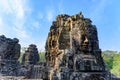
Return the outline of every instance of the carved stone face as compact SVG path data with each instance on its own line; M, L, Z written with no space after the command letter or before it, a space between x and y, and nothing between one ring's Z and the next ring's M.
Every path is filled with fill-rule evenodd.
M87 51L89 48L89 41L88 37L83 35L81 39L81 48L83 51Z
M62 30L58 41L59 41L59 48L61 49L70 48L70 36L69 27L65 27L65 25Z
M76 42L77 44L78 45L82 44L81 43L81 30L80 32L79 28L75 27L72 29L71 35L72 33L72 38L75 42L73 44L75 45Z
M88 37L86 36L82 36L85 38L82 38L83 40L82 39L83 43L82 45L84 46L88 46L89 42Z

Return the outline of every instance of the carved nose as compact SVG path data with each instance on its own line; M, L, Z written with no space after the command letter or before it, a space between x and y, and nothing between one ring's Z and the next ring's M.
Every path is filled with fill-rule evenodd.
M85 38L84 42L85 44L89 44L88 38Z

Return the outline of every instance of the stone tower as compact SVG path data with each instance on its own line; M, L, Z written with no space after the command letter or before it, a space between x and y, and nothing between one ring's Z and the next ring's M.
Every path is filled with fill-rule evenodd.
M1 35L0 38L0 75L11 76L17 76L18 74L19 64L18 60L20 56L20 51L21 47L19 43L19 40L17 38L11 39L12 38L7 38L3 35Z
M39 57L38 50L36 46L37 45L32 44L30 45L29 46L27 50L26 50L24 55L23 56L22 60L22 64L31 64L36 65L39 61Z
M108 72L106 69L103 59L101 55L101 49L99 48L99 44L97 30L95 25L92 25L92 21L88 18L84 18L84 17L81 12L80 13L75 15L71 16L65 14L59 15L56 17L56 21L53 21L51 28L50 26L50 30L46 43L46 54L45 54L47 66L51 67L50 68L49 73L49 79L52 80L110 80L110 78L108 76Z

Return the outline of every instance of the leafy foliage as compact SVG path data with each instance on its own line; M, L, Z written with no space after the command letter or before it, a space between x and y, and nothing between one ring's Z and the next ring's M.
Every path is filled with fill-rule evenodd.
M45 62L46 61L45 58L45 52L39 52L40 62Z
M106 66L107 64L108 69L112 69L113 65L113 59L117 52L116 51L112 51L108 50L107 51L103 51L102 53L103 59L105 60Z
M111 72L113 74L119 77L120 77L120 52L118 53L117 51L113 51L107 50L108 51L103 51L102 54L103 58L105 61L106 65Z
M23 55L27 49L27 47L22 47L19 59L18 60L21 64L22 60Z
M113 64L113 68L111 69L111 73L115 74L116 76L120 77L120 51L118 55L117 53L114 57Z

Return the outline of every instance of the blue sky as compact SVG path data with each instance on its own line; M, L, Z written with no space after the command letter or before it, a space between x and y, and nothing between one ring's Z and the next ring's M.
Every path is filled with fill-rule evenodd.
M44 50L44 48L48 32L53 20L55 20L55 17L60 14L67 14L71 15L79 13L81 10L84 16L84 17L91 18L91 19L93 22L93 24L97 26L98 32L99 41L100 47L102 50L115 50L120 51L120 7L120 0L0 0L0 35L4 34L7 37L13 38L15 37L19 39L22 47L26 47L30 44L32 43L37 45L39 49L40 50Z

